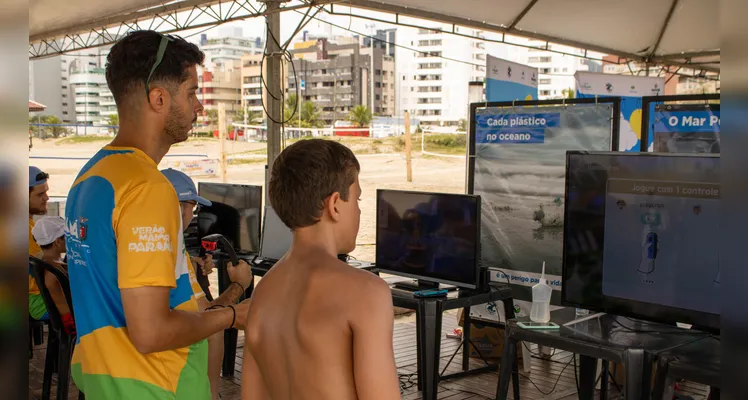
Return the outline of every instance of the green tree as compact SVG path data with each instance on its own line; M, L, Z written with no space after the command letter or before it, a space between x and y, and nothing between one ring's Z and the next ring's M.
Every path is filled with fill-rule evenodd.
M320 112L316 105L310 101L304 101L301 106L301 114L302 124L304 124L308 127L318 127L323 123L320 119Z
M113 114L108 117L108 125L115 127L110 129L112 129L114 134L117 134L117 132L119 128L119 118L118 114Z
M204 111L204 114L208 121L212 129L213 127L217 128L218 124L218 110L216 109L209 109Z
M463 118L458 121L458 126L457 130L460 131L464 132L467 131L467 120Z
M574 99L575 97L575 90L572 88L562 89L562 94L564 97L565 98L570 99Z
M370 109L366 106L362 105L358 105L353 108L350 112L349 117L349 121L353 122L358 127L367 127L372 119L372 114Z
M246 110L246 123L249 125L259 125L263 123L263 116L261 112L256 111L252 111ZM234 122L239 123L244 123L245 117L245 110L241 109L234 113Z
M299 118L298 109L297 98L296 94L291 94L285 99L284 106L284 121L288 121L288 124L293 125L298 125L298 116Z
M29 126L32 135L43 139L51 137L56 138L69 134L70 130L61 126ZM51 115L43 115L39 116L29 116L29 124L63 124L62 122L57 116Z

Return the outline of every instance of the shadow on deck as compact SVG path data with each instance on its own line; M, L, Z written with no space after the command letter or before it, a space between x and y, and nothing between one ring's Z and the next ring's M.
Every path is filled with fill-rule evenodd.
M533 356L531 364L532 370L528 375L521 372L520 387L522 399L533 400L541 399L568 400L577 398L577 390L571 352L556 351L550 359ZM394 345L397 368L405 387L402 399L407 400L416 400L422 398L416 387L416 323L401 319L395 323ZM451 400L473 400L494 399L498 377L497 372L486 372L478 375L447 380L440 382L438 399ZM47 341L43 345L35 347L33 360L29 360L29 385L32 398L41 398L45 349ZM224 400L237 400L241 398L240 394L243 335L239 336L235 376L222 379L221 393ZM457 327L455 314L450 312L444 315L441 354L441 371L446 365L448 360L460 346L460 339L446 338L445 334L450 333ZM683 384L680 392L698 399L705 399L706 389L703 385ZM445 372L450 373L457 372L461 369L462 351L458 352ZM615 385L611 382L608 399L622 398ZM479 359L470 359L471 369L486 365ZM72 383L68 399L77 399L78 391ZM539 354L533 344L529 349L535 354ZM406 375L413 374L411 379L407 379ZM509 398L513 398L511 387Z

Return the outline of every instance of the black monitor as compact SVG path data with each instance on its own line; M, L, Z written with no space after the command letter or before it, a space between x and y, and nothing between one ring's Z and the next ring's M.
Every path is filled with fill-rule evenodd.
M719 330L720 300L719 230L720 210L720 156L709 154L617 153L567 152L562 301L566 305L667 323L684 322L709 330Z
M471 195L415 192L388 190L377 190L376 243L376 266L381 272L418 279L418 282L441 283L475 290L479 286L480 208L480 197Z
M217 233L223 235L232 245L237 253L255 253L259 252L262 197L262 186L199 182L198 187L199 195L211 201L213 206L201 207L198 216L198 236L201 238L207 235Z
M266 205L265 210L264 222L262 230L262 240L259 255L262 259L269 261L277 261L283 257L290 247L292 242L292 232L280 219L272 207Z

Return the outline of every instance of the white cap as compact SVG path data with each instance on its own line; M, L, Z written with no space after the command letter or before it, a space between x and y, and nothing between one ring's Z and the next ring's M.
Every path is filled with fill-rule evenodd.
M41 246L49 245L57 239L64 236L64 232L65 222L64 218L57 216L46 216L41 218L37 221L32 229L32 234L37 243Z

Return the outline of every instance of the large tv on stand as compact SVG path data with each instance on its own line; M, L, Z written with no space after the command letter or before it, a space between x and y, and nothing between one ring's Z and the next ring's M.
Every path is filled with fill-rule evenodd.
M440 283L467 289L477 289L480 283L479 262L480 234L479 230L480 214L480 197L472 195L416 192L389 190L378 190L376 202L377 211L376 224L376 264L380 272L417 279L418 285L413 287L401 286L407 289L421 289L438 287Z
M564 305L671 324L683 322L708 331L718 331L720 322L720 267L719 254L720 194L720 157L712 154L616 153L575 152L569 151L567 157L562 299Z

